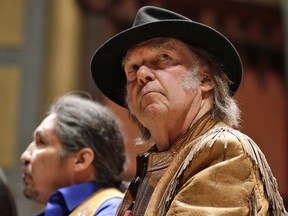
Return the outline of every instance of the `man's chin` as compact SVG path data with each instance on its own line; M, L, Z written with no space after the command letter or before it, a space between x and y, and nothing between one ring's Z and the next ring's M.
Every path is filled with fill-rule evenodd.
M23 192L24 196L28 199L29 199L33 200L31 196L30 195L30 194L25 193L27 192Z
M33 200L37 202L40 202L38 201L39 193L37 191L25 188L23 191L24 196L29 199Z

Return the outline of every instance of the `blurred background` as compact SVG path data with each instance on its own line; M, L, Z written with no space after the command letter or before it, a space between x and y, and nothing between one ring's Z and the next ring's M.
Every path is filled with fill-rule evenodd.
M288 187L288 82L288 59L287 55L288 47L288 0L282 0L149 0L17 0L0 0L0 137L0 165L6 174L17 203L19 215L28 216L43 208L22 196L21 170L20 155L31 141L33 132L42 119L49 106L54 99L70 91L79 90L87 91L97 100L109 106L119 117L123 123L126 136L127 162L127 169L122 178L128 181L133 177L135 170L135 155L146 150L150 146L140 147L134 147L134 140L139 133L137 129L129 119L127 111L105 98L93 83L90 70L90 60L95 50L106 40L120 31L130 27L137 10L144 5L155 5L176 11L192 19L209 25L220 31L229 38L238 50L242 58L244 67L244 78L236 97L242 111L242 119L241 130L254 139L264 153L278 182L279 191L285 200L287 209Z

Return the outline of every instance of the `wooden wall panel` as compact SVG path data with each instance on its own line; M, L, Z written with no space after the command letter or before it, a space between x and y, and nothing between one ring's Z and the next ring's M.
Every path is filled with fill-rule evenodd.
M23 0L0 0L0 46L3 47L18 47L22 44L23 40L23 34L24 14L25 4Z
M0 67L0 98L1 102L0 109L0 133L1 131L0 140L0 166L6 168L10 168L14 167L19 159L15 157L17 150L17 132L19 105L20 84L21 80L21 74L19 68L15 66Z

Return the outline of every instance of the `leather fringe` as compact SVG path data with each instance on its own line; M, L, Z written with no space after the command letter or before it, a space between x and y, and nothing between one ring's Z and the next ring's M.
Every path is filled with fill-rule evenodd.
M177 192L176 188L181 179L181 177L184 172L193 159L199 152L203 147L208 145L211 148L217 139L220 138L224 140L227 135L231 136L231 134L235 136L241 143L244 149L251 158L256 164L259 168L264 185L265 191L269 200L270 206L272 209L270 210L273 216L281 216L288 215L285 209L284 204L282 198L279 193L277 188L278 188L276 180L273 175L271 170L264 155L260 149L257 145L251 138L237 130L231 128L225 127L220 127L212 130L203 135L202 139L195 145L193 147L190 152L177 171L171 181L163 196L159 206L159 216L166 215L173 198ZM252 205L250 209L252 214L253 215L257 215L257 209L256 212ZM252 203L257 204L256 196L254 202L252 199ZM227 148L227 142L225 142L223 147Z

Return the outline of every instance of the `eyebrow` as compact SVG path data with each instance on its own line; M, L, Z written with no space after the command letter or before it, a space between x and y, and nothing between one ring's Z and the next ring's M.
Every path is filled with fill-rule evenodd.
M155 51L160 50L165 48L169 49L173 49L174 48L172 44L166 41L162 41L154 43L154 47L153 45L152 50L157 50Z

